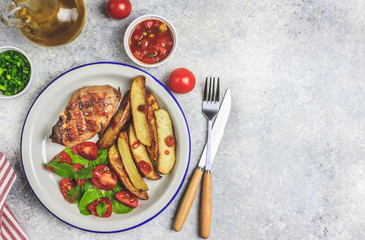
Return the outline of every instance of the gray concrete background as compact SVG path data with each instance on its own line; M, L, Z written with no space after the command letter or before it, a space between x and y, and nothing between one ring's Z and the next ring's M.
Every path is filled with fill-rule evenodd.
M175 94L186 115L190 127L192 144L191 165L182 190L185 190L205 142L206 122L201 112L201 97L205 76L220 76L222 89L231 88L233 99L232 112L220 147L213 166L213 216L210 239L365 239L365 79L365 3L359 0L325 0L201 1L197 0L175 1L131 1L133 8L131 15L123 20L113 20L107 16L104 9L106 0L86 1L86 23L81 35L69 45L52 48L40 47L30 42L16 29L0 25L0 46L15 45L30 54L35 67L33 84L23 96L9 100L0 99L0 150L6 154L14 166L18 178L8 197L7 202L27 234L33 239L199 239L199 194L182 231L177 234L172 228L173 219L182 195L182 191L166 210L153 220L142 226L126 232L111 234L99 234L82 231L64 224L48 212L37 200L27 184L22 169L19 144L22 126L28 110L38 94L58 75L76 66L99 61L114 61L134 65L124 51L122 39L127 25L137 17L148 13L159 14L169 19L178 31L180 43L174 57L166 64L157 68L144 69L165 83L170 72L177 67L185 67L193 71L197 79L197 85L191 93L184 95ZM10 1L0 0L0 7L3 11Z

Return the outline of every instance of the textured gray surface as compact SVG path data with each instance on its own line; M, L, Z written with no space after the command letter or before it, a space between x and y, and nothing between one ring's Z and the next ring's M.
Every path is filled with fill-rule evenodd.
M14 165L18 178L6 201L31 239L198 239L199 197L195 202L182 231L176 234L171 228L174 216L181 198L182 191L168 208L152 221L138 228L125 232L113 234L100 234L85 232L68 226L51 215L37 200L30 190L22 171L19 145L22 125L29 107L44 87L60 74L78 65L99 61L115 61L134 65L127 57L123 49L122 40L127 25L138 16L148 13L159 14L169 19L176 26L180 39L180 45L172 60L161 67L146 70L165 83L170 71L178 67L187 67L195 73L198 81L194 91L185 95L175 95L184 110L191 130L192 151L190 168L183 189L184 191L205 142L206 122L201 113L201 95L205 76L219 76L222 80L222 89L231 88L233 97L232 113L221 145L213 167L213 215L211 239L365 239L365 233L365 52L365 4L360 0L320 0L202 1L198 0L174 1L132 1L133 12L127 19L119 21L108 18L104 11L105 0L87 1L87 19L83 32L73 43L61 47L49 48L36 46L23 37L18 30L0 25L0 45L14 45L23 49L32 57L35 68L35 79L29 90L19 98L8 100L0 100L0 148ZM10 1L0 0L0 5L3 10Z

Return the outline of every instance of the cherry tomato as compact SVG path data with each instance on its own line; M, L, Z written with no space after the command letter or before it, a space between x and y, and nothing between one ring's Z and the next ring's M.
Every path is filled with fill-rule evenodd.
M72 164L72 161L70 157L66 152L63 151L61 152L54 157L51 161L55 161L54 160L59 158L60 159L59 163L66 163L70 165ZM51 166L46 166L47 169L53 172L55 172Z
M117 175L113 169L109 166L104 164L99 164L93 171L93 177L91 178L91 182L97 187L100 189L105 190L112 190L115 186L117 182Z
M112 204L109 198L107 197L103 197L89 204L88 208L90 212L94 215L104 218L110 217L112 213ZM98 205L102 203L106 203L106 211L103 216L99 216L96 210Z
M115 194L115 198L120 202L125 205L132 208L136 208L138 205L138 198L134 195L128 191L121 191Z
M70 190L74 188L76 185L72 180L67 178L62 178L60 182L60 189L63 196L67 201L71 203L75 201L77 194L75 195L73 199L69 199L69 197L68 195Z
M75 170L76 172L80 170L82 168L84 168L84 166L80 164L73 164L72 166ZM86 179L76 179L75 177L76 183L77 181L78 186L81 186L85 183Z
M84 158L88 160L95 160L98 156L98 148L96 144L92 142L83 142L79 144L72 148L72 150L75 154L79 155Z
M123 19L129 16L131 12L132 8L132 6L129 0L109 0L106 6L106 11L110 17L117 19Z
M178 68L171 72L171 73L168 79L168 83L170 87L174 92L179 93L187 93L191 91L192 91L195 86L196 80L194 74L189 70L185 68Z

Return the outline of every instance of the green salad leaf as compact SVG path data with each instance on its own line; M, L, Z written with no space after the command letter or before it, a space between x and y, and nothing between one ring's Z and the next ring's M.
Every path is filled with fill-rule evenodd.
M74 198L76 194L78 194L80 187L77 185L69 191L68 195L68 199L72 199ZM76 203L79 201L76 201L78 199L74 199L76 200L73 202L71 203Z
M90 167L86 167L88 168L82 168L78 171L76 172L75 177L77 179L89 179L93 177L93 173L92 173L94 168Z
M42 165L47 166L53 167L55 165L61 161L61 159L59 158L56 159L48 163L42 163Z
M72 164L80 164L84 166L84 167L88 165L89 162L90 161L82 157L81 156L74 153L71 148L66 148L61 151L65 151L70 157L72 161Z
M107 208L107 204L104 202L97 204L96 209L96 213L97 211L98 216L103 217L106 212Z
M111 200L112 206L112 211L117 214L125 214L130 212L133 211L133 208L128 207L119 202L115 197L114 197L116 193L122 191L123 189L119 183L114 187L114 189L109 191L105 191L103 195Z
M60 163L53 166L53 170L60 176L64 178L68 178L71 179L75 178L75 174L76 172L74 168L68 164L66 163Z
M88 209L89 204L93 202L102 197L103 194L102 193L100 189L96 188L89 188L83 195L83 196L80 201L79 206L79 210L81 214L86 215L91 215L90 211Z
M98 165L103 164L107 165L109 164L108 157L108 150L106 149L98 149L98 155L97 159L93 161L89 161L89 167L96 167Z

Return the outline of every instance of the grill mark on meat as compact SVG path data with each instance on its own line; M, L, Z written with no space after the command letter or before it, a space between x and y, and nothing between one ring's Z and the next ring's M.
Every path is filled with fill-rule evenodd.
M95 136L99 132L106 128L110 121L114 112L116 109L121 98L120 90L119 92L114 88L108 85L102 86L91 86L82 88L76 91L73 95L62 113L61 113L57 122L52 128L50 138L52 142L61 144L67 147L72 147L79 143L89 139Z
M81 97L78 97L76 103L75 101L75 105L78 105L78 108L75 107L74 115L76 126L78 131L78 135L79 135L86 131L85 121L82 110L82 102L80 98Z
M72 136L76 136L78 135L77 120L78 109L77 105L77 101L74 101L76 102L72 102L67 108L66 107L65 114L67 117L65 124L65 132L67 139L64 140L66 141L72 141Z
M92 102L93 100L89 93L88 95L81 96L82 105L83 105L82 111L85 121L86 125L86 129L88 129L88 131L99 132L100 130L100 126L98 126L96 119L96 115L94 112L94 108Z

